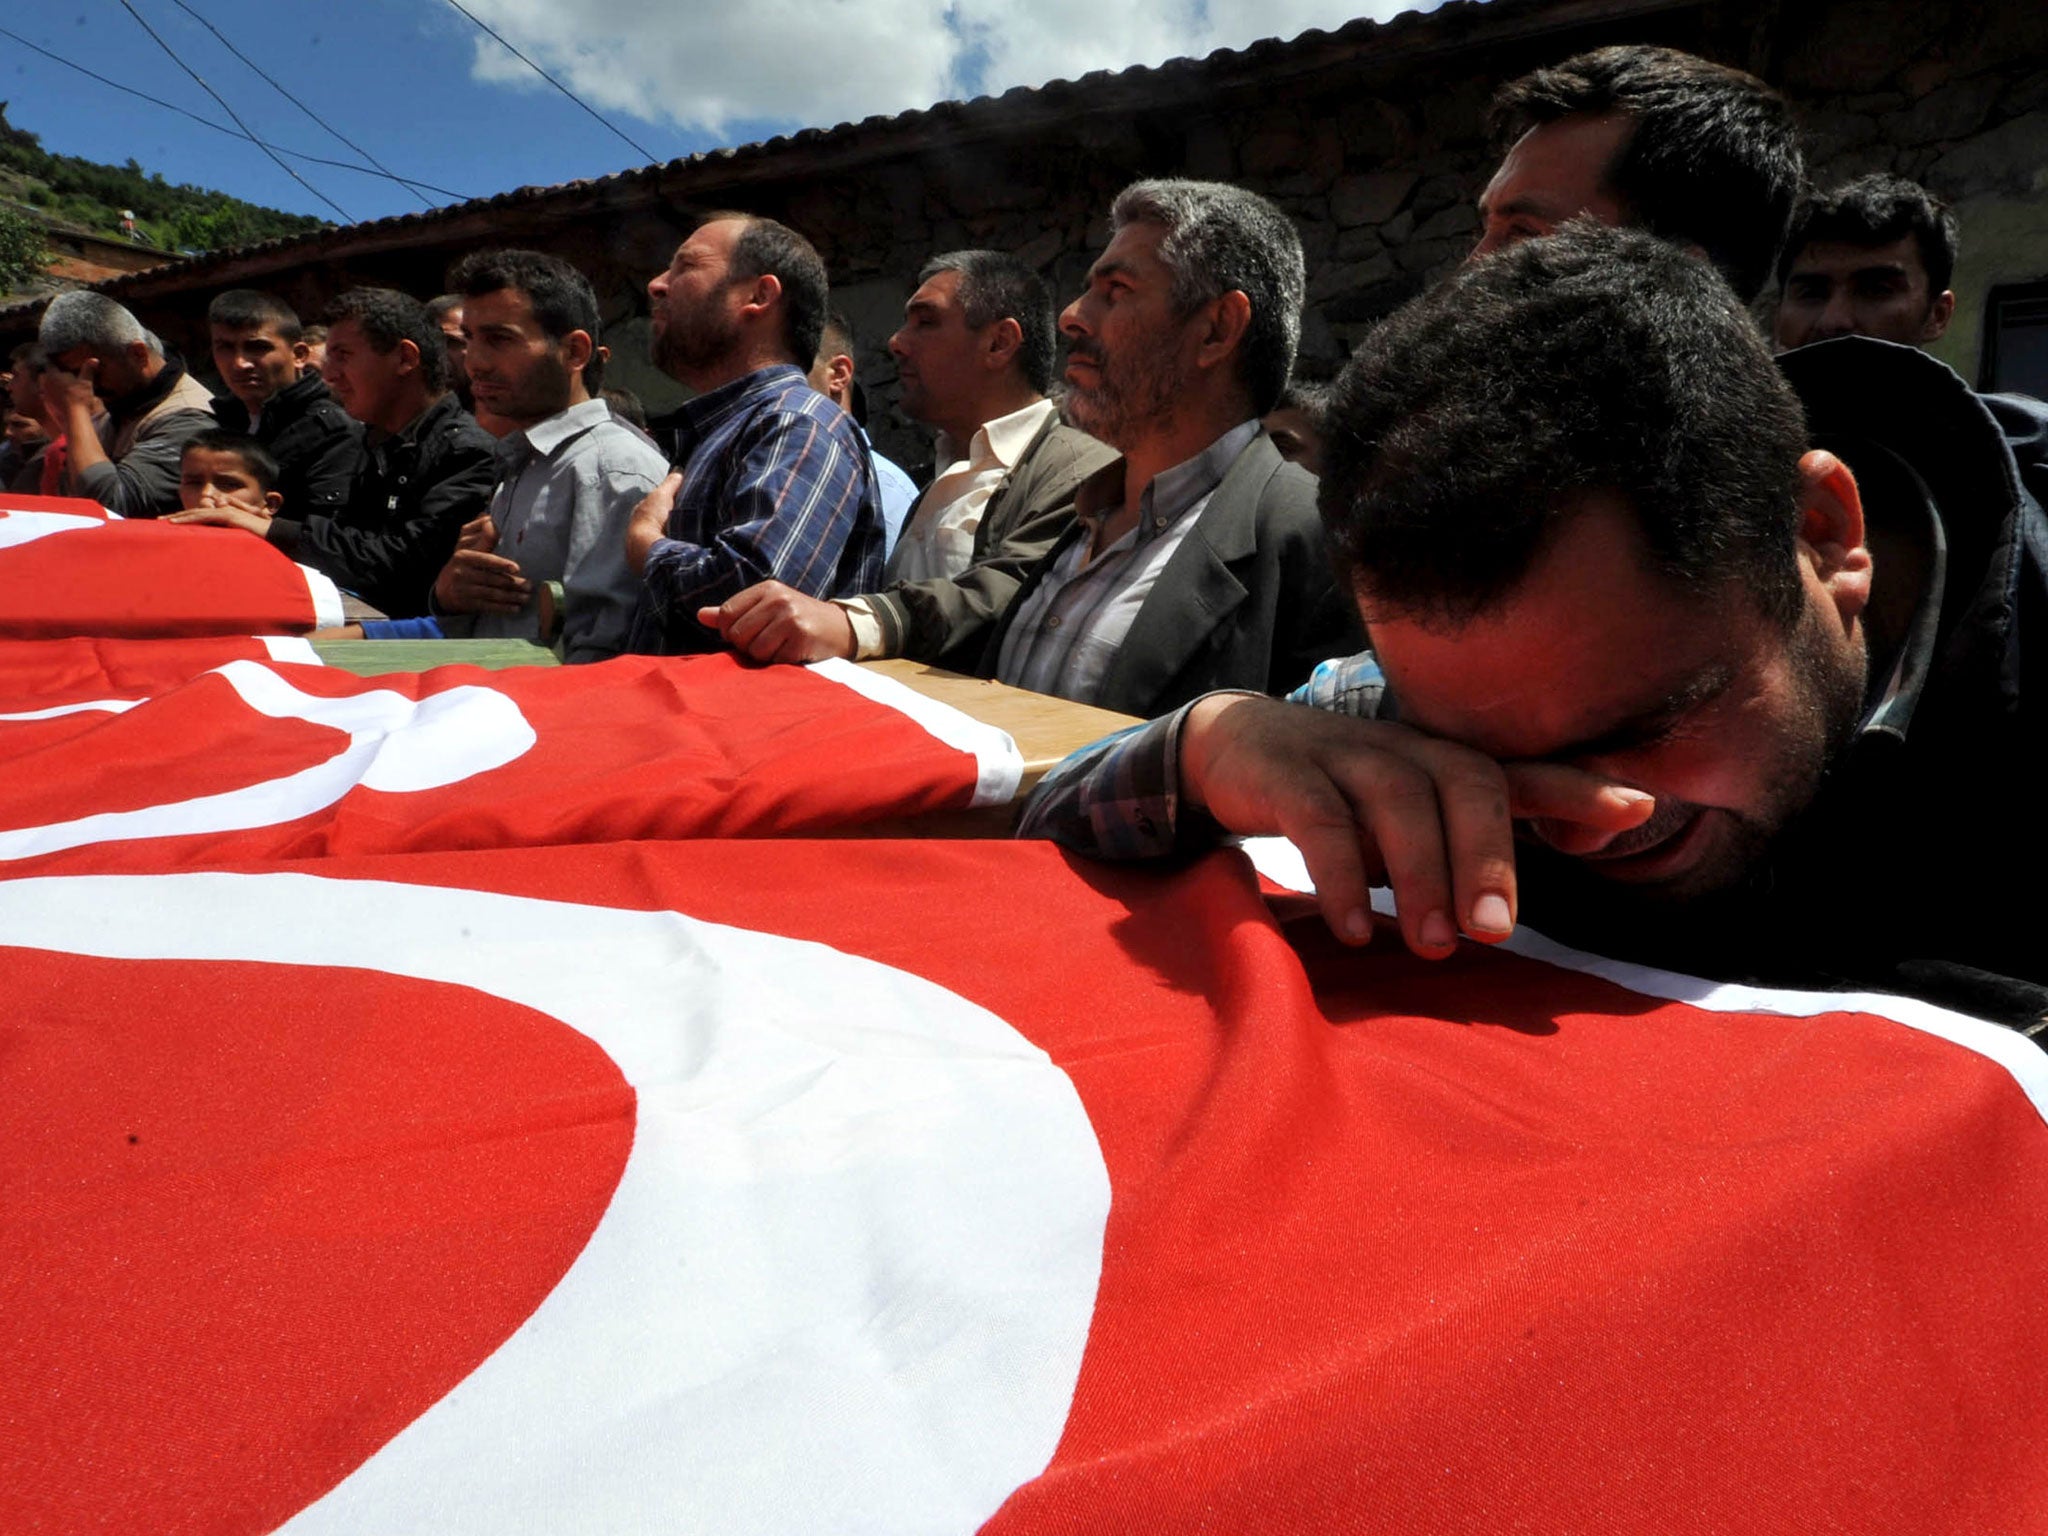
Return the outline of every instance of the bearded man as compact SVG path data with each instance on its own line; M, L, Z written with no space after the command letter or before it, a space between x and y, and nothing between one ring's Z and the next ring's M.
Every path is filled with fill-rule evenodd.
M1157 716L1217 687L1283 692L1304 680L1323 654L1361 639L1355 612L1336 584L1316 514L1314 477L1282 458L1260 426L1288 382L1298 340L1304 285L1300 243L1290 220L1268 200L1236 186L1187 180L1157 180L1125 187L1112 205L1112 239L1059 323L1069 342L1063 412L1068 423L1118 450L1120 457L1079 487L1074 524L1031 573L992 629L982 671L1009 684L1137 715Z
M883 570L884 525L873 467L850 416L811 387L805 373L816 354L827 313L828 289L824 263L805 237L773 220L742 213L714 213L678 247L669 269L649 281L653 361L697 395L677 413L677 467L636 506L625 534L625 559L644 586L629 650L659 654L713 651L723 642L696 617L748 587L770 578L816 598L872 591Z

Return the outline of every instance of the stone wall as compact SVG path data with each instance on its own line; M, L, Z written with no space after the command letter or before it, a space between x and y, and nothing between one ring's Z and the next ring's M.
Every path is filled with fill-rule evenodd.
M1116 189L1134 176L1175 172L1237 181L1274 197L1298 222L1309 263L1301 374L1327 378L1373 322L1462 261L1479 226L1473 203L1496 162L1484 131L1485 106L1496 82L1561 52L1534 46L1422 67L1367 91L1354 80L1296 81L1290 89L1012 148L898 162L866 176L795 191L775 209L829 250L839 300L863 332L860 369L877 409L877 444L907 464L926 458L923 434L892 411L894 368L883 346L923 257L960 244L987 244L1013 250L1046 270L1063 300L1078 292L1088 262L1106 240L1105 210ZM1975 382L1984 296L1992 284L2048 278L2048 24L2036 5L2008 3L1981 7L1839 4L1750 11L1687 14L1625 29L1629 39L1673 42L1762 73L1793 98L1809 140L1810 174L1823 186L1875 169L1917 178L1955 204L1963 230L1956 320L1935 352Z

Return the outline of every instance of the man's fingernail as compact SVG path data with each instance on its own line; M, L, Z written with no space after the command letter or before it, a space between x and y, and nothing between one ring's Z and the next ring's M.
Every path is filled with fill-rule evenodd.
M1473 931L1493 934L1505 934L1512 930L1513 921L1509 905L1503 896L1495 893L1483 894L1474 904L1470 916L1470 924Z
M1442 948L1454 945L1456 938L1456 933L1446 914L1441 911L1431 911L1423 919L1419 928L1419 936L1422 944L1429 948Z
M1351 942L1362 943L1370 939L1372 928L1370 916L1363 908L1354 909L1345 916L1343 927L1344 936Z

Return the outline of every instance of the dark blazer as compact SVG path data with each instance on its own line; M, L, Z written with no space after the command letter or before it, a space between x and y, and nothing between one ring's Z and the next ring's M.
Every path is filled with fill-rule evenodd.
M974 537L972 564L956 578L901 583L867 599L883 634L884 655L908 657L957 671L973 672L990 626L998 620L1027 574L1072 523L1075 487L1117 457L1113 449L1051 417L1046 421L986 504Z
M1319 661L1359 651L1365 641L1355 602L1338 586L1316 507L1316 478L1283 458L1262 433L1239 455L1165 566L1125 638L1096 706L1147 718L1165 714L1206 692L1233 687L1280 695L1300 684ZM994 677L1006 633L1025 596L1043 579L1065 547L1088 531L1075 524L1032 570L996 626L980 658L979 675Z

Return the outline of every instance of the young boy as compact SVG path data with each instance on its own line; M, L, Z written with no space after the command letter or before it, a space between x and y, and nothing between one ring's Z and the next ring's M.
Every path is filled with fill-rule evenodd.
M278 489L298 517L337 514L347 506L363 463L362 430L331 396L323 379L306 368L308 351L297 312L273 295L252 290L232 290L216 296L208 310L212 358L228 392L213 401L212 411L222 428L259 441L280 465Z
M276 487L280 476L276 460L264 447L251 438L216 430L203 433L186 444L181 460L179 489L182 511L167 515L164 521L240 527L262 538L285 501Z

